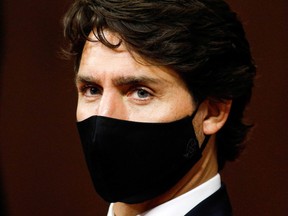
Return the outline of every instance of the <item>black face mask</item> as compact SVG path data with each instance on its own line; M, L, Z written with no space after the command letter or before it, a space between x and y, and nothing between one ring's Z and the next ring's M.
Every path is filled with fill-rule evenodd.
M122 202L131 204L138 203L151 199L167 191L179 181L192 167L201 157L203 150L209 138L206 138L200 148L192 124L192 120L196 112L196 110L193 115L170 123L150 123L134 122L109 118L100 116L93 116L77 124L87 164L96 190L102 198L108 202Z

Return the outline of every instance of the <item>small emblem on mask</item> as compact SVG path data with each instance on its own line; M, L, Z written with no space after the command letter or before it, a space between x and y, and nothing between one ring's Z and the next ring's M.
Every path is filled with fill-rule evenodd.
M191 159L197 152L198 147L199 149L198 143L199 142L195 139L191 138L188 142L186 148L186 150L184 156L187 159Z

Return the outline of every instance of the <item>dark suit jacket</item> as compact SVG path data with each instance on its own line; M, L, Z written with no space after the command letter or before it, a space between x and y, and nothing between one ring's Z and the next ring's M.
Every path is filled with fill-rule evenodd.
M185 215L186 216L232 216L232 210L228 195L226 189L224 185L222 185L220 189L206 199L200 203Z

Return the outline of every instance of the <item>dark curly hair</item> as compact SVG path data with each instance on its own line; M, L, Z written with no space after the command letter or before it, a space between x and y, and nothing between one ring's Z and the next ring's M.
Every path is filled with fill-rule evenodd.
M69 42L66 52L75 57L75 68L77 72L81 58L82 50L90 32L93 31L98 40L113 50L124 41L129 50L138 54L150 63L171 68L183 78L197 103L207 99L219 101L228 100L233 101L228 119L224 126L216 135L216 142L218 150L218 161L219 169L223 168L225 161L235 159L239 154L251 125L246 125L243 121L243 114L246 106L250 99L255 75L255 68L242 25L237 16L223 0L76 0L64 17L64 34ZM117 33L122 40L117 44L111 44L105 37L103 33L104 28Z

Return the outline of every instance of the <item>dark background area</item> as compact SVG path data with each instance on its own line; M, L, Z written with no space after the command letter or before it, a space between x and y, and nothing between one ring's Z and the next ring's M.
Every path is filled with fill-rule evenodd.
M14 0L5 0L0 2L1 50L0 69L0 107L1 177L0 186L2 190L1 203L9 216L106 216L107 206L94 191L85 164L75 125L76 93L74 89L72 63L59 58L60 49L63 44L61 18L71 2L67 0L57 1L31 0L22 1ZM236 216L251 215L274 216L286 216L288 211L287 171L288 139L287 132L288 108L287 67L288 55L288 29L287 21L288 1L282 0L242 1L228 0L233 9L238 12L244 24L258 68L258 77L252 102L247 114L256 124L246 150L237 162L227 164L221 177L227 185Z

